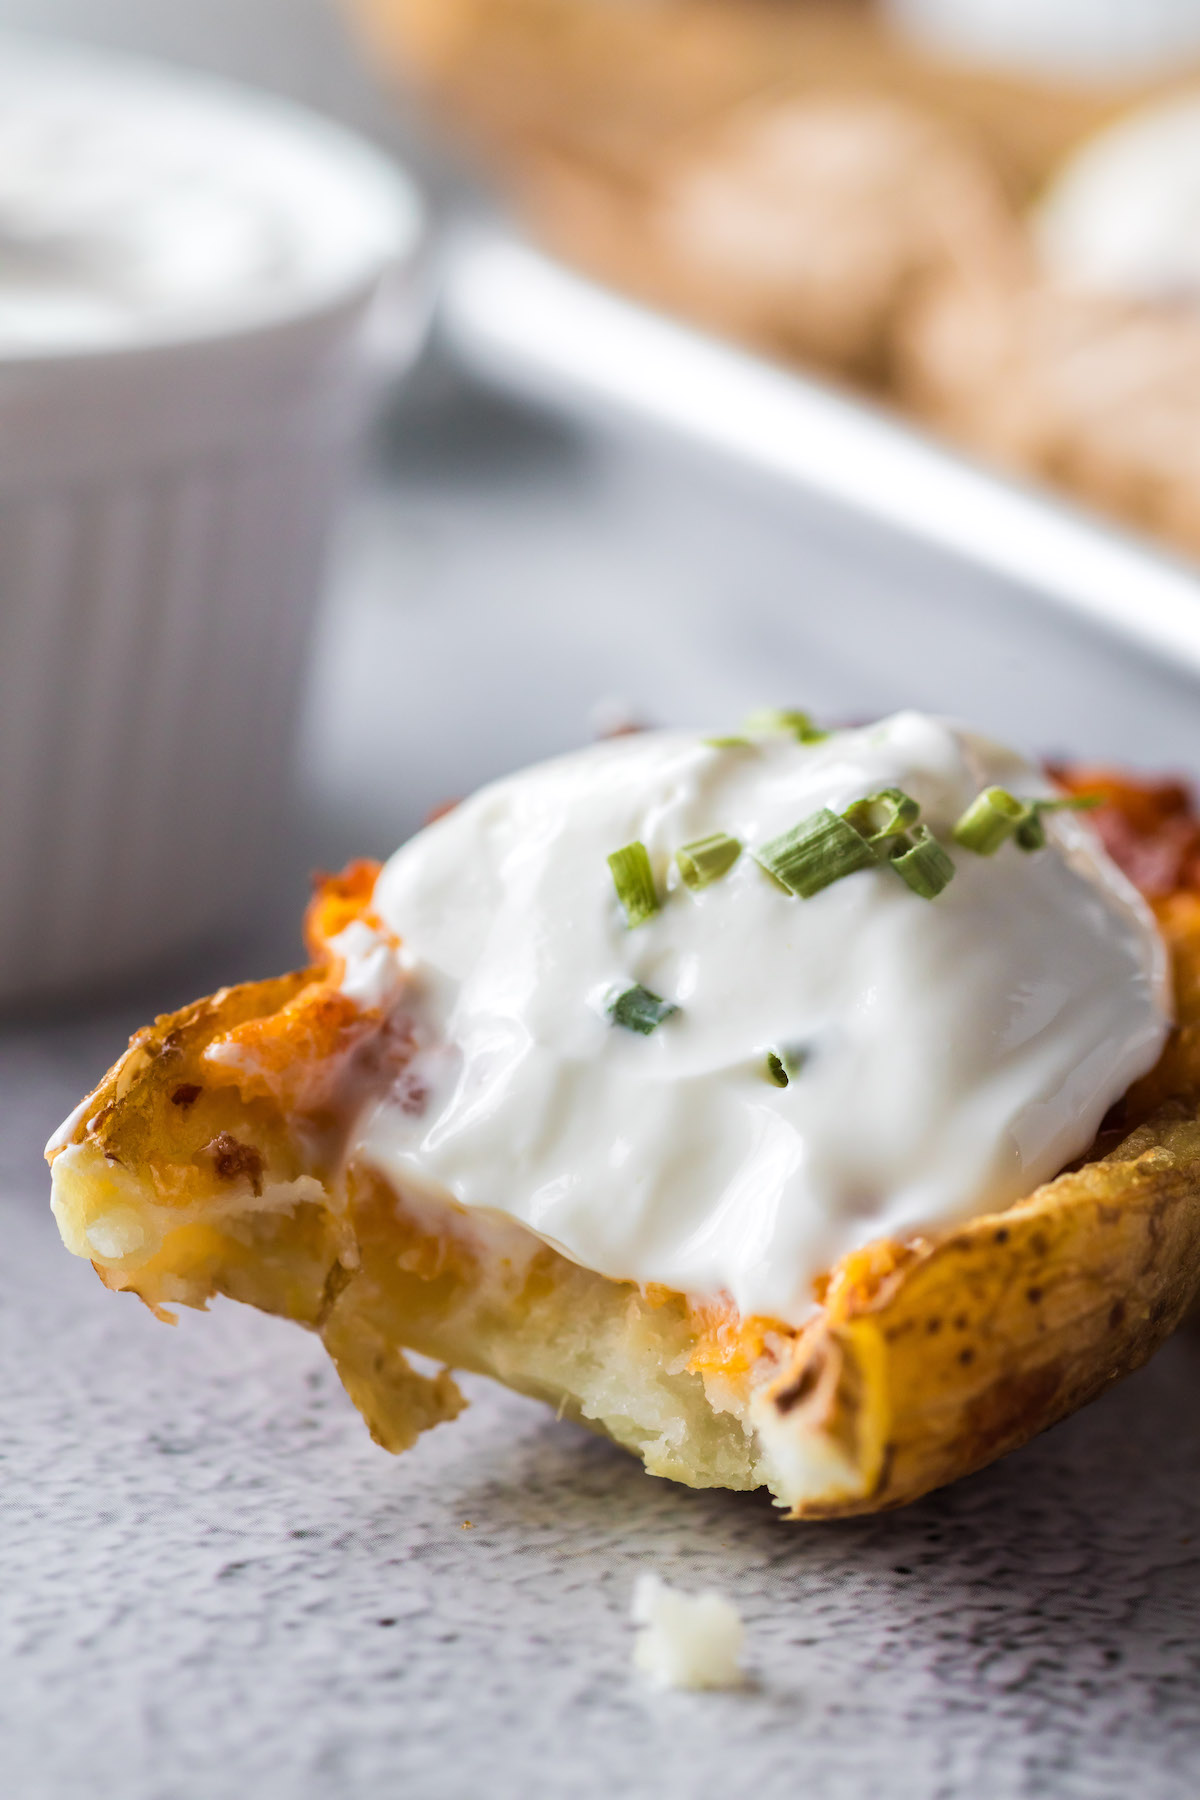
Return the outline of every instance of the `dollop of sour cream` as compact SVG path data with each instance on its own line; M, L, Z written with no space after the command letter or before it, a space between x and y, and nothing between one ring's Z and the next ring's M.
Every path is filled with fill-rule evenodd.
M1035 212L1032 222L1043 262L1060 280L1142 300L1200 304L1200 103L1194 95L1141 108L1091 139L1066 163Z
M688 732L655 732L602 744L491 785L400 849L379 875L373 905L400 939L394 979L419 1047L400 1096L386 1096L362 1118L353 1150L398 1186L513 1217L575 1261L605 1275L733 1301L740 1311L800 1323L813 1307L813 1280L847 1251L876 1237L933 1230L1022 1197L1087 1147L1111 1103L1158 1058L1170 1023L1166 953L1148 908L1077 817L1048 816L1046 848L1026 853L1010 842L986 859L952 845L950 828L983 787L996 782L1021 795L1047 795L1045 779L1018 756L947 722L909 712L808 745L780 735L722 748ZM750 851L825 806L837 810L888 785L905 789L954 858L956 876L934 901L919 897L886 865L857 871L803 901L773 881ZM653 918L630 930L610 878L607 855L637 838L646 845L663 905ZM718 830L747 846L729 873L700 890L683 885L673 856L680 846ZM679 1009L648 1036L610 1022L608 997L637 982ZM781 1088L765 1072L769 1051L795 1051L793 1079Z

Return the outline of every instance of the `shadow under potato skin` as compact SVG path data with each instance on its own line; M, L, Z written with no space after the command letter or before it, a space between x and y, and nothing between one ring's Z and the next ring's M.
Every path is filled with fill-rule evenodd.
M533 1551L543 1536L558 1540L566 1523L584 1555L601 1538L633 1565L649 1555L667 1579L712 1581L715 1550L721 1580L735 1600L746 1581L795 1612L793 1642L821 1646L824 1687L831 1644L821 1628L830 1584L837 1586L843 1652L858 1609L864 1634L879 1636L881 1610L890 1616L877 1668L896 1658L925 1660L940 1687L1000 1695L1025 1693L1040 1715L1065 1707L1082 1719L1092 1701L1118 1699L1125 1684L1164 1683L1163 1716L1200 1729L1200 1538L1200 1334L1187 1328L1145 1369L1078 1414L989 1469L895 1512L828 1523L788 1523L763 1495L690 1491L646 1476L626 1454L576 1427L547 1420L496 1445L486 1480L470 1452L446 1468L448 1503L469 1517L517 1529Z
M64 1797L95 1759L88 1717L103 1701L114 1754L94 1791L104 1800L157 1800L165 1750L191 1771L172 1792L198 1800L271 1758L270 1792L315 1796L333 1791L309 1766L336 1751L339 1793L491 1794L602 1792L706 1800L738 1781L759 1800L805 1792L832 1800L877 1793L1127 1799L1134 1768L1155 1800L1189 1800L1200 1774L1200 1424L1195 1405L1200 1343L1182 1333L1142 1372L1020 1453L901 1512L832 1524L788 1525L762 1495L691 1491L644 1475L632 1457L479 1378L466 1378L470 1410L396 1459L373 1446L313 1337L229 1302L168 1330L65 1258L49 1222L14 1208L12 1253L22 1281L0 1313L0 1337L10 1350L6 1412L25 1472L8 1490L0 1559L24 1647L16 1672L36 1698L12 1721L16 1759L54 1755ZM653 1696L632 1673L629 1610L636 1575L647 1567L688 1591L722 1590L745 1618L750 1687L734 1694ZM113 1679L126 1668L145 1685L158 1721L153 1773L138 1777L139 1716L113 1709ZM63 1653L56 1643L77 1644L68 1685L47 1678ZM533 1770L567 1772L539 1788ZM566 1779L585 1762L591 1786Z

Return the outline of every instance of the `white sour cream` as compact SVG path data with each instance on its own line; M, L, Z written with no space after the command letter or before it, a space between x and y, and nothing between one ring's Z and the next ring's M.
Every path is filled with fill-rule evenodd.
M335 128L281 102L246 95L221 83L139 62L5 35L0 36L0 358L24 359L142 347L275 323L327 303L387 265L416 233L419 209L415 197L377 158Z
M881 1236L938 1228L1024 1195L1088 1146L1110 1104L1159 1057L1169 1023L1165 949L1146 906L1077 818L1054 814L1045 851L1026 854L1010 843L989 859L954 849L956 877L934 902L919 898L887 867L855 872L807 901L790 896L746 852L724 878L695 893L681 883L672 857L681 844L721 829L757 846L826 805L838 809L889 784L905 788L943 841L967 804L991 781L1028 795L1048 791L1037 771L1010 752L930 717L909 713L808 747L779 736L742 748L714 748L692 733L662 732L615 740L489 786L401 849L379 876L374 906L403 942L394 977L421 1046L401 1096L384 1099L363 1120L354 1150L397 1184L514 1217L574 1260L606 1275L734 1301L741 1312L800 1322L812 1308L812 1280L851 1248ZM653 920L628 930L607 868L607 854L636 838L647 845L664 904ZM681 1009L648 1037L607 1022L605 995L638 982ZM764 1077L768 1049L802 1044L808 1060L786 1089ZM347 984L362 976L349 956Z
M1052 273L1067 282L1146 300L1200 302L1200 102L1194 96L1143 108L1098 135L1071 158L1046 194L1032 221L1043 260Z

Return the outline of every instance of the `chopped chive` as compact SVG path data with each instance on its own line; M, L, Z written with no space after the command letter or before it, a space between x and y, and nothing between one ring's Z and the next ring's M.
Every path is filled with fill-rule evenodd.
M618 898L624 910L629 928L635 928L650 919L660 908L648 853L641 841L635 841L608 856L608 861Z
M916 894L930 900L936 898L949 884L955 873L953 862L943 847L924 825L918 823L909 838L899 839L889 864Z
M1063 796L1058 798L1038 800L1032 803L1040 813L1050 813L1060 811L1091 811L1105 804L1105 795L1098 793L1071 796Z
M1043 820L1044 814L1065 811L1090 810L1103 802L1103 797L1096 794L1076 797L1063 797L1055 799L1034 799L1028 803L1014 833L1016 842L1021 849L1028 851L1039 850L1045 846L1046 836Z
M982 856L991 856L1012 835L1027 816L1028 806L1002 787L990 786L982 791L961 816L953 828L952 837L962 847Z
M892 786L859 800L844 810L841 816L871 844L880 844L889 839L903 836L918 820L920 809L919 804L902 790Z
M1043 820L1045 814L1063 811L1082 811L1091 810L1105 802L1102 795L1093 794L1077 796L1064 796L1053 799L1035 799L1029 802L1015 830L1015 840L1022 851L1037 851L1045 846L1046 836Z
M611 1023L643 1035L649 1035L667 1019L681 1010L676 1004L663 999L641 985L637 984L614 995L608 1002L607 1010Z
M1045 847L1046 835L1043 819L1045 814L1063 811L1087 811L1103 804L1103 795L1066 796L1054 799L1033 799L1025 808L1013 834L1018 847L1025 851L1036 851Z
M992 855L1011 835L1022 850L1031 851L1044 848L1046 837L1041 815L1052 812L1089 810L1103 803L1103 795L1064 796L1052 799L1021 800L1003 788L993 786L982 791L963 814L953 829L953 835L958 844L981 855Z
M682 878L689 888L699 890L725 875L739 858L742 846L738 839L723 832L716 832L704 838L690 842L676 851L676 859Z
M808 1049L802 1045L791 1045L767 1052L764 1071L767 1079L780 1088L787 1087L800 1073L808 1059Z
M841 817L825 807L796 826L753 851L754 859L787 890L803 898L810 897L836 881L860 869L872 866L878 861L877 854L861 835Z
M743 730L752 735L790 735L804 745L824 741L830 734L814 725L809 713L794 709L763 708L755 710L745 722Z
M1105 806L1104 794L1063 794L1060 799L1031 799L1025 809L1024 816L1016 826L1016 841L1023 850L1043 850L1045 846L1045 827L1042 823L1043 816L1049 812L1090 812L1093 806Z
M1074 796L1064 797L1044 804L1044 810L1063 810L1086 811L1094 810L1106 805L1106 796L1101 793L1087 793Z

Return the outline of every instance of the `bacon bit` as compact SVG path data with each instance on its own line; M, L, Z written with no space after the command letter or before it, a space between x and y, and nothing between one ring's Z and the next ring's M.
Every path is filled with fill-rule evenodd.
M227 1182L243 1178L249 1180L256 1197L261 1195L264 1163L261 1152L253 1146L241 1142L227 1132L222 1132L205 1147L202 1153L212 1158L219 1178Z
M1200 1020L1200 890L1183 890L1154 902L1156 918L1170 953L1177 1017L1183 1020ZM1200 1086L1200 1024L1183 1024L1175 1029L1158 1064L1125 1095L1123 1110L1127 1128L1150 1114L1164 1102L1179 1095L1194 1094Z
M1178 1016L1194 1020L1200 1012L1200 822L1193 793L1185 782L1140 780L1106 768L1050 765L1047 772L1068 794L1102 794L1105 804L1086 815L1109 853L1152 905L1170 953ZM1122 1111L1126 1128L1177 1094L1194 1092L1200 1082L1200 1026L1186 1025L1174 1031L1157 1066L1125 1095Z
M1053 780L1069 794L1102 794L1105 803L1087 816L1110 855L1147 898L1156 902L1184 890L1200 891L1200 822L1192 793L1185 783L1140 781L1107 769L1051 765L1047 770Z
M203 1090L201 1084L191 1083L182 1083L174 1089L170 1096L171 1103L186 1111L192 1106Z

